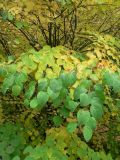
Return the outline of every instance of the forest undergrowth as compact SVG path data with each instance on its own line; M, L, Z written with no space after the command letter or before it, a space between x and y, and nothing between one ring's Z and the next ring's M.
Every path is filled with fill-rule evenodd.
M98 1L91 2L79 1L46 1L44 2L36 0L27 1L18 1L18 5L14 1L8 2L1 1L0 6L0 159L3 160L120 160L120 44L119 29L116 31L119 26L118 22L119 14L114 15L114 20L118 20L113 24L110 20L109 12L112 12L120 7L119 0L114 3L107 1L102 2ZM88 18L86 22L97 14L97 20L102 14L102 18L105 12L107 16L101 24L84 23L85 16ZM81 26L81 19L83 19L83 25ZM79 17L82 11L82 18ZM109 18L109 24L106 22ZM93 6L96 6L93 11ZM105 23L107 28L104 27Z

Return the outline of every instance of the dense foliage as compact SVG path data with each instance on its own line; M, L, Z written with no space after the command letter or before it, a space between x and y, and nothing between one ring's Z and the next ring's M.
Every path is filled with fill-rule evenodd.
M114 6L112 1L74 1L70 0L64 1L39 1L17 1L18 5L14 0L10 2L4 0L0 5L0 30L1 37L0 40L1 49L0 66L0 159L5 160L70 160L120 160L120 155L119 151L120 145L120 58L120 46L119 31L112 30L119 27L116 21L119 17L119 14L114 15L115 25L110 22L104 27L108 18L110 21L109 12L119 8L119 1L115 1ZM85 17L90 18L96 13L98 17L108 12L108 17L105 16L105 21L94 26L94 23L90 24L85 24L81 29L81 22ZM82 12L82 17L78 14ZM103 30L109 30L109 33ZM95 10L92 9L95 5Z

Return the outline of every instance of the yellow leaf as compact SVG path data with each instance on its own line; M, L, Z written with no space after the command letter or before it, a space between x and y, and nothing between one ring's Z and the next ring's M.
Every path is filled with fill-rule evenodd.
M43 71L39 70L35 73L35 79L38 80L43 77Z
M52 79L50 78L55 78L55 74L53 72L51 68L47 68L46 71L46 77Z
M58 76L59 76L61 69L61 67L55 64L54 64L52 68L53 68L53 72Z

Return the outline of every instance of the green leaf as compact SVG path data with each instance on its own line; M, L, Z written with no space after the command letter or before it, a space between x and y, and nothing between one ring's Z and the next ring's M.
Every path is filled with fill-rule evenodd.
M117 102L117 104L116 104L119 109L120 107L120 99L118 99Z
M104 84L110 86L108 87L112 87L115 93L119 93L120 91L120 79L117 73L115 73L105 72L103 76L103 82Z
M22 21L22 23L24 27L24 28L28 29L29 25L29 23L24 21L23 23Z
M81 147L77 149L77 155L82 159L80 160L84 159L84 158L87 154L88 153L88 149L87 148L83 148Z
M105 72L103 76L103 84L108 85L110 87L112 87L114 92L116 93L120 93L120 75L119 77L118 73L115 73Z
M66 98L66 97L68 94L68 90L66 88L62 88L62 90L60 92L59 97L62 102L64 102Z
M30 102L28 99L25 99L24 102L24 106L27 107L29 106Z
M2 86L2 93L5 94L8 89L14 84L15 76L15 74L8 74L8 75L5 79Z
M17 64L12 64L14 63L10 64L11 65L7 66L7 72L11 74L15 74L16 73L17 69ZM15 76L16 76L17 75L15 75Z
M22 72L16 74L15 82L16 84L25 83L26 82L28 77L26 76L28 75Z
M95 74L90 74L90 78L93 82L97 82L99 80L97 75Z
M38 90L41 91L46 91L48 84L47 78L46 80L38 81Z
M15 38L17 39L14 40L15 44L19 45L20 43L19 39Z
M33 157L29 156L28 156L23 160L35 160Z
M66 88L62 88L60 91L60 94L58 91L59 96L53 100L53 106L57 108L58 107L63 103L64 103L65 100L67 95L68 95L68 90Z
M80 105L83 106L87 106L91 103L91 99L89 95L85 93L81 93L83 94L80 94Z
M15 56L11 55L10 54L7 58L8 62L11 63L11 62L15 61Z
M99 97L102 102L104 102L105 98L104 92L103 88L101 84L97 84L96 86L95 84L95 88L94 86L95 90L96 96Z
M15 156L12 160L20 160L20 157L19 156Z
M1 16L2 14L2 19L5 20L7 20L8 16L8 12L6 11L2 11Z
M5 77L7 73L7 70L5 68L1 67L0 68L0 77Z
M38 105L38 101L36 97L34 97L30 102L30 107L32 108L36 108Z
M58 97L52 101L54 108L58 108L61 104L61 99Z
M105 72L103 76L103 83L110 86L112 85L112 78L109 72Z
M59 111L61 115L65 118L68 118L70 113L70 112L67 108L63 107L59 110Z
M12 88L12 92L13 96L17 97L18 96L19 96L22 90L23 86L18 85L14 85Z
M16 27L19 29L20 29L24 26L23 25L22 23L18 21L18 22L15 23Z
M12 145L8 145L5 149L6 153L11 154L15 151L15 149Z
M57 93L53 92L54 91L50 89L52 88L48 87L47 90L47 92L49 96L52 101L56 99L57 97L58 99L58 97L60 93L61 92L55 92Z
M37 94L37 98L38 104L40 108L44 107L47 102L49 98L49 96L46 92L42 91L41 91Z
M36 85L35 81L30 81L27 91L25 93L25 98L30 99L35 91L35 85Z
M67 108L72 112L74 112L77 107L79 104L79 103L72 100L68 100L68 103L64 106Z
M23 64L30 68L31 70L35 70L37 66L35 62L26 54L24 55L21 56L21 57Z
M88 120L89 120L90 116L90 112L89 111L79 110L77 113L77 119L79 124L81 125L85 125Z
M73 133L76 129L77 127L77 123L75 122L72 122L68 123L67 128L67 130L69 133Z
M89 89L91 87L92 83L92 81L90 80L85 80L87 79L83 80L82 80L80 84L81 87L84 88Z
M54 124L57 128L58 127L62 124L63 120L60 116L54 116L53 119Z
M91 115L96 119L99 120L102 118L103 112L102 106L98 104L94 104L96 105L92 105L90 108Z
M12 86L14 82L15 78L15 74L9 74L5 80L4 79L3 85L7 86L8 88Z
M91 138L92 138L92 136L93 132L91 128L87 126L84 126L83 131L83 135L87 143Z
M91 101L91 105L100 105L102 108L103 105L101 100L97 97L92 97Z
M98 153L94 152L91 156L92 158L92 160L100 160ZM103 158L103 160L104 160L104 159Z
M31 146L27 146L24 150L23 154L24 152L24 154L29 153L31 153L33 151L33 147Z
M15 18L14 17L11 13L8 13L8 20L11 21Z
M96 127L96 119L93 117L91 117L86 121L85 125L92 129L93 131Z
M87 91L87 89L83 87L79 86L76 88L75 89L74 94L74 98L75 100L79 100L80 98L80 94L88 92Z
M49 137L46 137L46 142L47 146L53 148L55 143L54 137L53 139L51 136L47 136Z
M113 81L113 85L112 88L113 86L113 91L116 93L120 93L120 78L118 77L114 77Z
M52 88L50 89L54 91L52 92L59 92L62 88L62 81L59 79L51 79L50 84L50 86L48 87Z
M75 83L77 79L76 74L76 72L73 72L69 73L64 73L60 75L60 77L62 80L64 86L67 87L71 86Z

